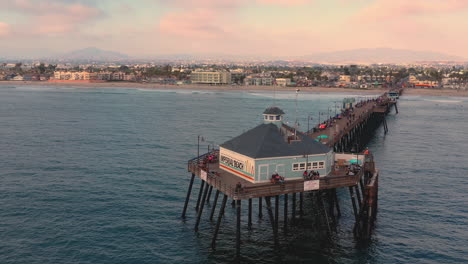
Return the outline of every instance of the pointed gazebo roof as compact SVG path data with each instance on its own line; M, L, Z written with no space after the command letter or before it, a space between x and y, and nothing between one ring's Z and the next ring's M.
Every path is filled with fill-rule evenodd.
M262 113L265 115L283 115L285 114L283 110L282 110L278 107L273 106L268 108Z

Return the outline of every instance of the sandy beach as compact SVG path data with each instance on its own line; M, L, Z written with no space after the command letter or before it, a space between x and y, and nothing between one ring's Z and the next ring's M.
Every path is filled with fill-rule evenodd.
M342 88L316 87L297 87L251 86L229 85L215 86L217 85L200 85L196 84L176 85L168 85L149 83L121 82L87 83L59 83L39 81L0 81L0 86L10 86L14 87L19 86L37 86L60 87L67 87L88 89L101 88L151 89L186 90L202 90L225 91L295 91L299 89L303 92L332 93L345 93L368 94L376 94L383 93L387 89L364 89ZM443 96L454 97L468 97L468 90L434 89L406 88L404 92L407 95Z

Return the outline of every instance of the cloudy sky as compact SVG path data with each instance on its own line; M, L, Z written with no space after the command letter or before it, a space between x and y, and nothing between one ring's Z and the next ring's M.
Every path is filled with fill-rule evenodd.
M136 56L183 53L205 53L277 55L302 55L320 52L361 48L387 47L420 50L436 51L468 58L468 0L0 0L0 57L5 56L53 54L88 47L95 47L117 51Z

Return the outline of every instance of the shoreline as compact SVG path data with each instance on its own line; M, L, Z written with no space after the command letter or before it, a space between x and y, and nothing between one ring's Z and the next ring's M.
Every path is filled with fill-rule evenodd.
M386 89L365 89L343 88L313 87L289 87L267 86L251 86L229 85L216 86L195 84L173 85L168 85L148 83L124 82L81 83L73 83L75 82L66 83L60 82L60 83L40 81L0 81L0 86L36 86L59 87L64 87L88 89L101 88L115 88L138 89L163 90L199 90L222 91L286 91L293 92L299 89L304 92L331 93L344 93L367 94L380 94L386 91ZM441 96L454 97L468 97L468 90L431 89L411 88L406 88L403 95Z

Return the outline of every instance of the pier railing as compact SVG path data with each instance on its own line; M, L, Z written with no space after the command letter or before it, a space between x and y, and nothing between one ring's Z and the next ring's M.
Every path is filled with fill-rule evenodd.
M309 180L298 179L292 180L287 180L283 183L261 183L237 186L232 182L238 182L225 179L226 178L220 175L227 172L221 172L217 163L212 163L208 165L208 168L202 167L197 164L197 158L188 161L188 170L198 176L208 184L236 200L253 198L279 195L289 193L306 192L305 185ZM353 186L359 183L360 178L364 176L364 167L354 175L345 175L345 172L339 171L333 171L330 175L321 177L320 179L309 181L315 181L318 190L338 188L341 187ZM199 157L207 157L208 153ZM211 165L213 168L209 169Z

